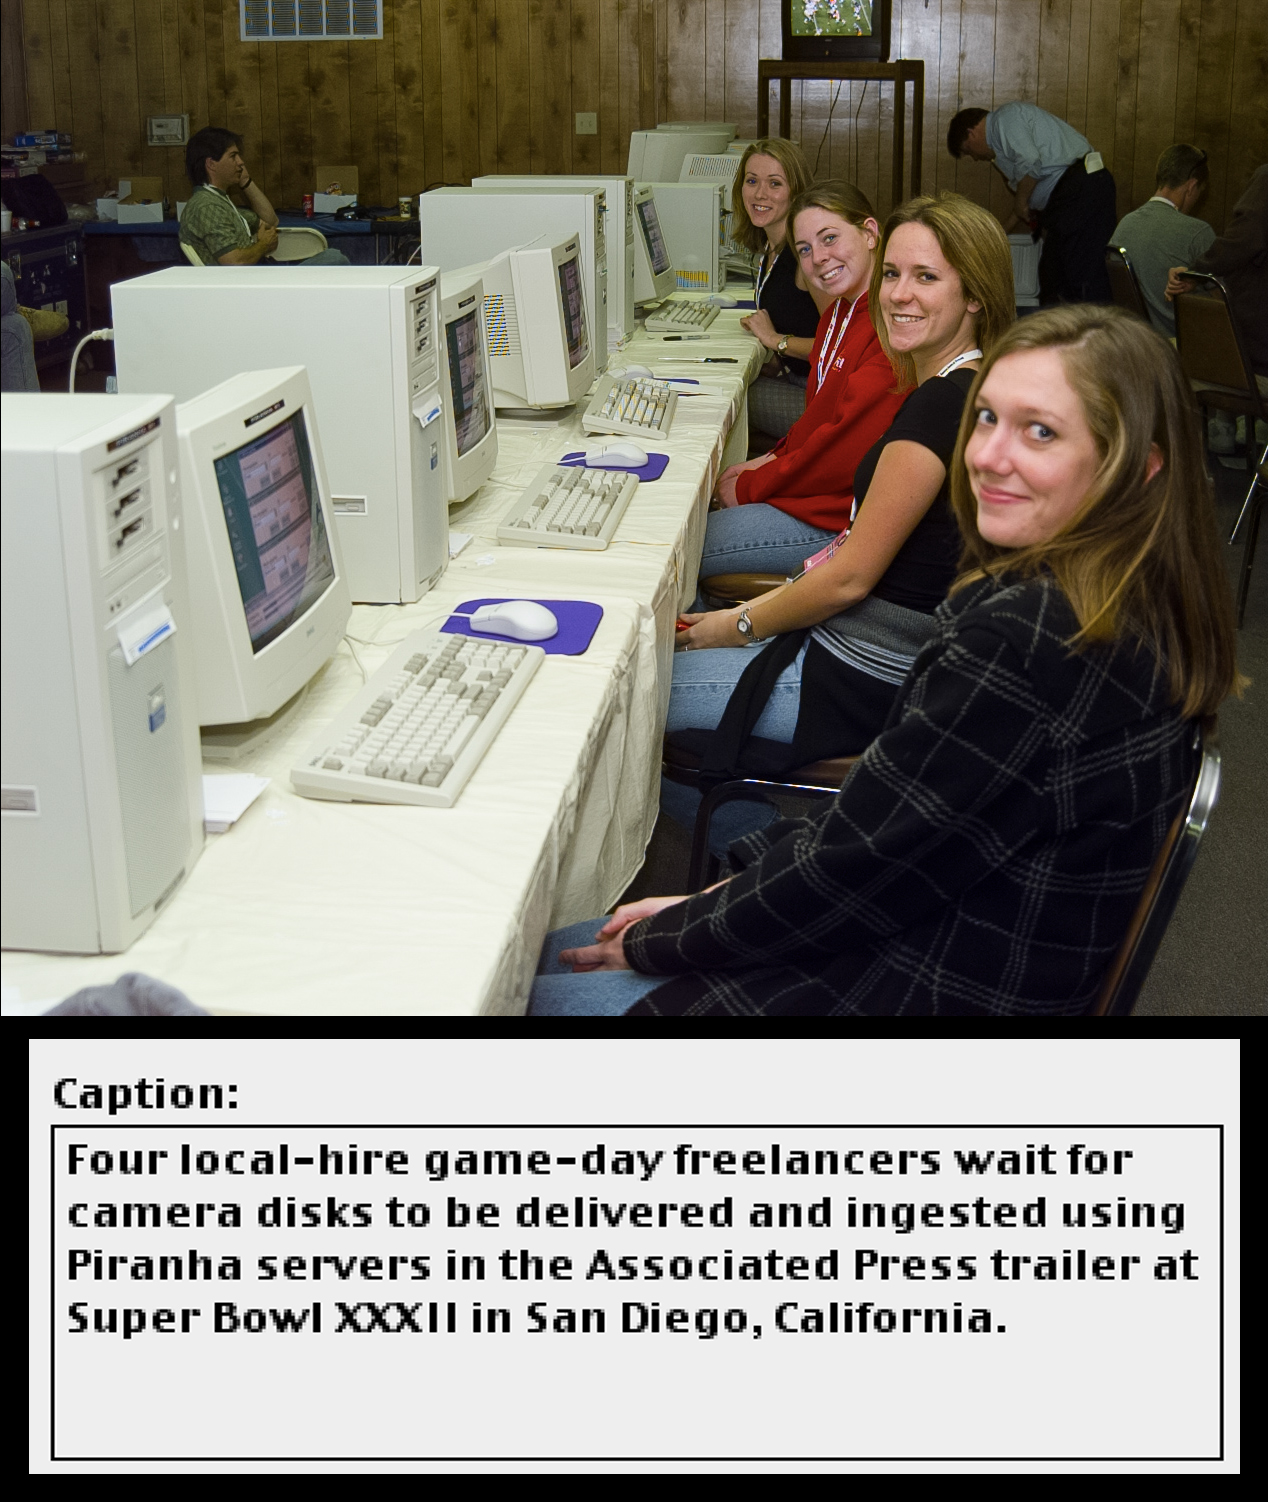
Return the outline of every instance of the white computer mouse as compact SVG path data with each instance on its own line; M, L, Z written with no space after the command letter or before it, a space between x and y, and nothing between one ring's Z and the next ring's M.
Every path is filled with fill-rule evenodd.
M630 364L618 373L624 377L654 379L653 371L644 365L638 364Z
M644 467L648 462L648 454L631 441L618 441L599 448L588 449L585 453L585 466L607 468L615 466L637 469Z
M725 294L712 294L707 300L710 305L720 308L733 308L737 306L737 299Z
M558 621L553 612L536 602L525 600L512 600L480 607L469 618L471 629L480 633L504 636L523 641L540 641L554 637L558 632Z

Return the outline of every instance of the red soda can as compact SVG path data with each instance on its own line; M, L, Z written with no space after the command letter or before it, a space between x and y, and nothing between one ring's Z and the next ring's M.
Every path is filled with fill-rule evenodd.
M310 219L314 217L314 195L311 193L304 193L302 200L303 211L305 216Z

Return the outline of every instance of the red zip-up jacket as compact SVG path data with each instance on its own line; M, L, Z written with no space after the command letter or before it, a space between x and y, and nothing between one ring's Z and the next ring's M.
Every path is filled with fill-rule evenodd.
M776 458L739 476L735 493L740 504L766 503L821 529L839 532L849 524L855 467L888 428L908 392L896 392L897 379L876 335L863 292L822 385L816 388L819 358L832 318L834 303L821 316L811 353L806 410L774 451ZM838 314L837 333L847 306L843 303Z

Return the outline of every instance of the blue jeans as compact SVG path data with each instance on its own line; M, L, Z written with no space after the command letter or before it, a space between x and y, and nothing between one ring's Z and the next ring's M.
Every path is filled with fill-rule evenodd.
M744 572L771 572L791 576L800 572L805 559L818 551L838 534L809 525L773 506L758 502L709 513L699 575L702 580L717 574Z
M557 959L561 950L593 943L598 930L608 920L597 917L548 933L530 995L528 1016L621 1016L644 995L665 982L668 977L647 975L630 970L598 971L575 974Z
M675 653L666 731L716 728L743 671L766 643L754 648L722 648ZM781 673L752 733L757 737L792 744L800 706L801 673L807 642L793 662ZM712 820L710 846L713 854L722 857L732 842L769 824L779 817L778 810L765 800L742 800L725 803ZM690 830L702 797L698 790L661 778L661 810Z

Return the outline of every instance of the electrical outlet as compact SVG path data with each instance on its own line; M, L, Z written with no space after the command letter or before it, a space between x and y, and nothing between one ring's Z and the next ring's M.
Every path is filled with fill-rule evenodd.
M576 135L598 135L597 113L587 112L578 112L575 117L576 121Z

